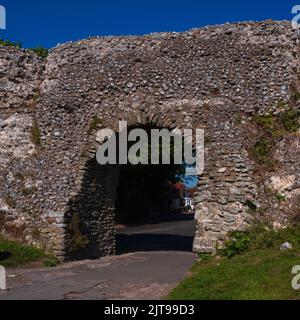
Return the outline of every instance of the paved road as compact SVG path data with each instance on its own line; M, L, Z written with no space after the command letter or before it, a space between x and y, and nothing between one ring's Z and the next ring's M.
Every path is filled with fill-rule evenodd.
M52 269L29 269L9 270L8 277L9 291L0 293L0 300L25 300L29 299L38 300L71 300L82 299L86 300L121 299L160 299L166 296L187 274L194 261L194 256L191 250L194 231L194 220L185 218L170 222L166 222L122 229L118 231L117 241L119 255L114 257L107 257L97 260L68 263Z

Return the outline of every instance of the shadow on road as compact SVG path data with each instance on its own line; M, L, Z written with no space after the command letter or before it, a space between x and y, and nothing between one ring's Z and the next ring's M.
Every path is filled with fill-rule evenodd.
M192 252L193 236L185 236L166 234L137 234L133 235L119 234L116 236L117 244L117 254L121 254L134 252L153 251L179 251Z
M136 227L148 225L155 225L160 224L163 222L185 221L193 221L194 219L194 213L177 213L179 214L174 214L170 216L167 216L159 217L147 220L143 220L136 222L127 223L123 225L121 224L117 226L121 227Z
M193 242L195 229L194 218L194 214L177 214L170 217L149 221L145 224L142 223L129 226L128 225L121 228L117 229L116 242L117 254L121 254L137 252L162 251L175 251L192 252Z

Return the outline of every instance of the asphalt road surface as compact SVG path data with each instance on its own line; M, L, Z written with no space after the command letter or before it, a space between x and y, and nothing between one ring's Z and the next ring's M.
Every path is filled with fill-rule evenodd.
M192 252L192 243L195 230L195 224L192 216L181 215L174 221L162 222L118 229L117 240L118 255L113 257L106 257L101 259L67 263L55 268L34 269L30 268L8 270L8 290L0 293L0 300L75 300L79 299L90 300L155 299L162 299L186 276L194 261L194 256Z

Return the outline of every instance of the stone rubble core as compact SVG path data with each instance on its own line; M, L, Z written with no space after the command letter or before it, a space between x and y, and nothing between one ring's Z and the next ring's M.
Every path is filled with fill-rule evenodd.
M96 151L99 146L96 140L96 130L89 130L94 117L101 119L102 127L117 129L119 120L127 121L131 125L149 124L169 128L206 129L205 171L198 184L198 190L195 196L197 229L194 242L194 252L199 253L214 253L222 244L229 230L241 230L250 226L255 217L248 203L260 208L267 204L266 217L276 227L282 227L290 220L294 204L300 196L299 161L299 133L287 136L277 147L275 157L281 163L275 174L266 172L262 180L249 153L251 120L254 115L279 114L278 101L290 101L294 92L300 91L299 80L299 35L288 22L265 21L257 23L241 23L207 27L182 33L160 33L143 36L101 37L60 45L51 50L46 62L28 51L0 46L0 233L45 248L63 259L73 259L74 245L77 249L75 258L96 258L115 253L114 208L118 171L108 167L99 167L95 160ZM266 197L265 188L273 188L287 198L283 205ZM32 142L33 126L39 126L40 145Z

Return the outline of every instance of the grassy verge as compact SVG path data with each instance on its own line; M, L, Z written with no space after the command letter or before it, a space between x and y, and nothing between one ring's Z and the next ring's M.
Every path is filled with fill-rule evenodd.
M280 232L263 232L261 235L257 234L254 238L250 233L251 241L248 249L242 254L233 256L232 258L224 257L220 257L208 258L196 264L192 269L192 276L185 280L176 288L171 293L168 298L176 300L186 299L189 300L290 300L300 300L300 292L293 289L291 285L292 279L295 275L292 275L292 268L296 265L300 265L300 248L299 246L300 234L298 229L290 229ZM287 240L292 239L294 250L281 251L278 244L283 234Z
M60 262L56 258L51 255L47 254L42 250L31 246L21 244L17 242L7 240L0 237L0 265L6 267L14 267L27 264L33 262L38 262L42 263L45 267L51 267L55 266Z

